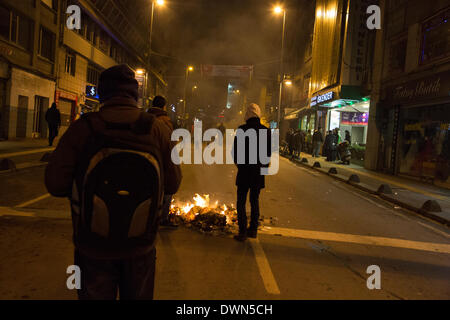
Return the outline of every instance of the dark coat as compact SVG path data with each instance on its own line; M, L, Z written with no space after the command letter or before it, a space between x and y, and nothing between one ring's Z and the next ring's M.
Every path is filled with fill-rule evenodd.
M249 145L250 141L249 137L245 139L245 164L237 164L238 160L238 150L237 146L238 140L237 135L234 140L233 151L233 159L238 168L238 171L236 179L236 185L244 187L254 187L265 188L265 176L261 174L261 168L270 166L261 163L259 155L260 150L259 146L260 142L260 130L267 130L267 157L271 157L271 130L261 124L259 118L254 117L247 120L246 124L239 127L241 129L245 132L251 129L257 130L256 131L257 142L256 143L258 155L256 164L250 164L249 155L250 146Z
M60 111L55 107L51 107L46 111L45 118L49 126L55 127L61 125L61 120Z
M147 112L154 115L157 119L162 121L167 125L171 132L174 130L173 124L168 115L166 111L160 108L154 107L150 107Z
M313 137L313 143L318 143L318 142L322 143L323 141L323 137L321 132L319 131L315 131Z
M71 124L69 128L62 137L56 149L52 154L45 173L45 182L47 189L52 196L63 197L68 197L71 193L75 171L78 163L80 153L82 152L91 132L86 121L80 119ZM104 134L128 143L142 145L151 144L157 146L161 152L162 160L162 169L164 176L164 190L166 194L175 194L178 190L182 178L180 166L173 164L171 157L171 152L175 144L171 139L171 132L165 123L161 121L154 121L151 131L146 135L138 136L134 135L129 132L123 132L117 133L106 129L106 125L102 122L95 129ZM122 98L114 98L107 101L99 112L100 117L106 121L116 123L133 123L139 118L141 111L136 105L136 101L132 99Z

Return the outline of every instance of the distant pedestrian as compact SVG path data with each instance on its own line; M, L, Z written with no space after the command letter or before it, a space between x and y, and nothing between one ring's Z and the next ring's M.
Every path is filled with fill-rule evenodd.
M350 132L347 130L345 132L345 141L349 141L348 142L350 146L352 144Z
M53 102L51 108L48 109L45 115L45 118L48 124L49 134L48 138L49 142L49 146L52 146L53 144L54 139L58 136L58 131L61 125L61 117L60 112L57 108L57 106L55 102Z
M223 137L225 137L226 129L222 121L218 127L218 130L221 132Z
M156 119L161 121L166 124L171 136L174 129L173 124L170 119L166 111L165 110L167 102L165 98L161 96L156 96L153 100L152 107L148 109L148 113L155 115ZM179 226L173 221L169 217L171 201L172 203L173 194L164 194L163 205L162 205L160 225L168 227L176 228Z
M260 212L259 205L259 198L260 192L265 186L265 176L261 174L261 168L270 166L261 162L260 155L260 144L265 143L260 141L262 132L266 131L267 143L267 157L270 158L271 154L271 133L269 129L260 123L261 112L259 106L252 103L248 108L245 115L246 123L238 128L245 132L253 130L255 132L257 141L252 141L248 138L243 139L245 146L238 145L238 136L235 137L233 148L233 158L238 170L236 181L237 189L237 209L239 230L239 234L234 237L237 241L245 241L247 237L256 238L259 221ZM247 229L246 201L250 190L251 217L250 225ZM250 158L254 157L248 153L254 148L250 148L250 143L255 144L255 148L257 160L257 164L250 164ZM244 163L237 163L241 157L245 159Z
M319 127L318 130L315 131L313 135L312 141L314 149L313 152L313 157L320 157L320 151L323 141L324 141L323 138L321 131L321 127Z
M287 140L289 151L289 156L292 157L294 152L295 142L295 133L293 129L291 127L288 132Z

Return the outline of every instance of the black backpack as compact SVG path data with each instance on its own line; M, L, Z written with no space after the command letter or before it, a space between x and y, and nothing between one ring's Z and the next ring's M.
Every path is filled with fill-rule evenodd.
M155 117L143 112L135 124L121 124L105 122L98 113L92 113L82 117L82 121L86 121L90 129L91 133L79 160L72 190L71 204L75 246L81 250L86 249L90 252L96 252L100 255L115 255L119 257L127 257L137 248L153 247L158 226L163 194L163 178L160 165L161 161L159 150L155 146L136 143L136 139L140 135L149 135ZM105 126L107 135L96 130L93 123ZM118 138L124 136L130 139Z

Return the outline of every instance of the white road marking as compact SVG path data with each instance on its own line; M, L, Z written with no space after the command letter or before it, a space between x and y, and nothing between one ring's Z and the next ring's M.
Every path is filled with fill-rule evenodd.
M253 249L260 274L262 278L266 290L269 294L280 295L280 291L271 269L269 263L261 245L258 239L250 239L250 243Z
M41 196L31 200L23 203L16 206L14 207L19 208L23 208L40 201L52 196L48 193Z
M288 237L318 240L351 243L378 246L382 246L407 249L450 254L450 244L436 243L414 241L408 240L391 238L357 235L337 233L306 230L273 227L270 229L263 228L260 232L261 234L274 235L280 235Z
M2 154L0 152L0 157L5 158L14 157L19 156L45 152L52 151L56 148L52 147L48 147L50 148L46 148L34 149L32 150L19 152Z
M5 207L0 207L0 216L11 216L30 217L34 217L35 215L35 214L31 212L27 212L15 210L13 208Z
M447 238L450 238L450 234L444 232L435 228L434 227L421 222L410 218L405 214L400 211L398 212L389 207L376 202L356 192L348 190L350 192L356 196L361 198L377 206L378 207L390 212L395 215L399 217L403 218L411 222L417 223Z

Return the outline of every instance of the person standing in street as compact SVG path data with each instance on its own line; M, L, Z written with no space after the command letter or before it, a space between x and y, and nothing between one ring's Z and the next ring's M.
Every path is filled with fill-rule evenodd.
M60 112L57 108L57 106L55 102L53 102L51 108L48 109L45 115L45 118L48 124L49 132L49 136L48 138L49 142L49 146L52 146L53 144L54 139L58 136L58 132L59 128L61 125L61 117Z
M233 159L238 168L236 180L237 190L237 209L239 230L239 234L234 236L234 239L238 241L245 241L247 237L256 238L260 215L259 200L260 192L265 186L265 176L261 174L261 168L268 167L270 164L262 164L260 156L260 146L267 142L267 156L270 160L271 152L271 133L269 129L260 123L261 111L257 104L251 103L247 109L245 116L246 124L239 127L234 141L233 150ZM249 227L247 229L247 222L246 205L248 192L250 191L251 218ZM249 141L252 139L243 135L248 133L250 136L254 133L257 141ZM257 158L256 163L252 163L251 158ZM250 151L257 152L257 155L250 155ZM243 138L239 138L239 130L241 130ZM255 145L255 148L251 148L250 144ZM267 139L267 141L261 141L261 139ZM266 134L263 134L264 130Z
M165 110L167 102L165 98L161 96L156 96L152 102L152 107L148 109L148 113L153 115L159 120L160 120L166 124L171 136L174 129L173 124L170 119L168 115L166 110ZM171 201L172 203L173 194L164 194L163 204L162 207L160 225L167 227L177 228L179 226L173 221L169 217Z
M320 151L323 141L324 141L323 138L321 131L321 127L319 127L318 130L317 130L314 132L312 140L313 140L313 146L314 148L313 153L313 157L320 157Z
M351 147L352 142L351 144L351 136L349 131L347 129L345 132L345 141L349 141L348 142Z
M138 108L138 84L133 71L126 65L117 65L102 72L99 78L98 89L101 105L100 111L85 114L71 125L62 137L56 149L51 156L45 172L45 184L49 193L56 197L67 197L71 201L74 248L74 263L81 271L81 287L77 291L80 300L115 300L119 292L120 300L153 300L156 260L156 248L155 243L163 194L176 194L182 179L180 167L172 162L171 151L175 145L171 140L169 127L162 121Z

